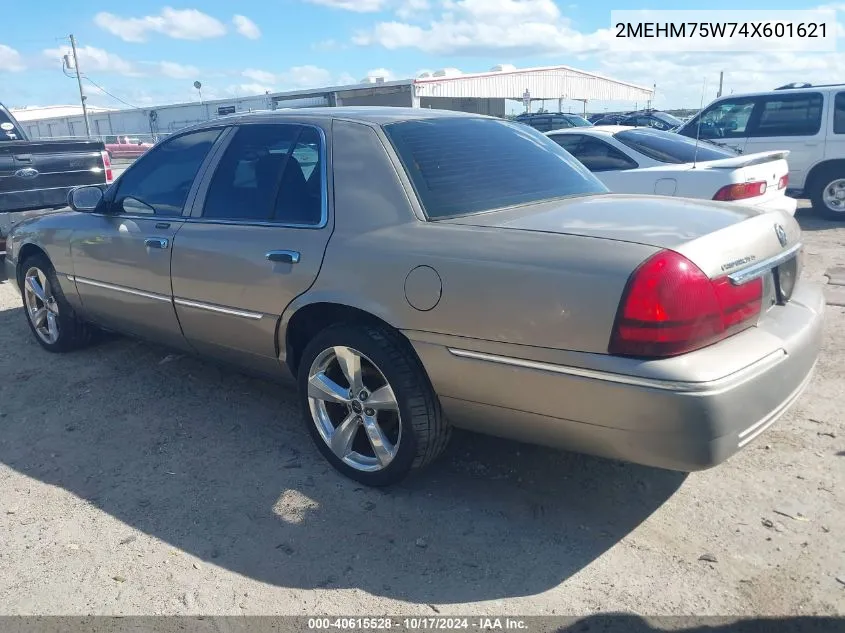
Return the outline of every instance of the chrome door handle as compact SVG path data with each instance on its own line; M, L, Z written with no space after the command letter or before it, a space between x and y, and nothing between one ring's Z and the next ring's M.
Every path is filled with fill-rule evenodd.
M167 249L169 245L169 240L165 238L148 238L144 240L144 245L148 248L163 249Z
M277 250L266 253L266 259L272 262L276 262L292 264L300 263L300 253L292 250Z

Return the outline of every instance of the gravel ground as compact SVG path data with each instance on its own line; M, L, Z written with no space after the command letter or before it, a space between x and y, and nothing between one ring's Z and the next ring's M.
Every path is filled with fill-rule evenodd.
M845 308L829 306L825 347L814 382L799 403L757 442L718 468L688 476L461 433L442 461L400 487L384 491L365 489L335 474L313 448L298 415L292 392L146 343L117 338L76 354L57 356L42 351L28 333L16 288L5 282L0 293L0 614L35 614L575 614L626 611L652 614L793 615L845 613L845 372ZM845 265L845 228L801 216L807 247L806 276L821 281L826 268Z

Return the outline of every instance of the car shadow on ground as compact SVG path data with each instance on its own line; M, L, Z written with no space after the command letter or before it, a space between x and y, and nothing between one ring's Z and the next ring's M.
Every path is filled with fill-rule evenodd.
M833 221L826 219L816 212L811 208L801 208L796 211L795 218L803 231L819 231L839 229L843 226L842 222Z
M288 588L353 587L378 595L419 603L448 604L536 594L555 587L615 545L668 500L684 481L684 474L635 466L465 433L459 433L443 460L399 486L383 490L367 489L336 474L314 448L297 411L295 395L283 387L137 341L117 338L69 355L51 355L39 348L27 330L21 308L0 312L0 348L5 350L0 385L0 461L19 473L70 492L121 521L194 556L259 581Z

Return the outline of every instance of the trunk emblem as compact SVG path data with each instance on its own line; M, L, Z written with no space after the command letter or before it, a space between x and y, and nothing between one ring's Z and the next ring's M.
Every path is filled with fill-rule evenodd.
M775 224L774 229L778 239L782 247L786 246L788 242L788 237L785 230L783 226L779 224Z
M14 175L21 178L33 178L39 175L38 169L30 168L24 168L16 171Z

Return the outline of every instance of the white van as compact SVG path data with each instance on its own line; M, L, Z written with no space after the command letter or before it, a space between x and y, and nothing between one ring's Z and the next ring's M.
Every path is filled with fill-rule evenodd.
M697 137L730 147L745 154L773 150L789 150L789 189L810 198L815 210L829 219L845 222L845 84L780 89L767 92L725 96L714 101L695 117L678 129L679 133L692 138Z

